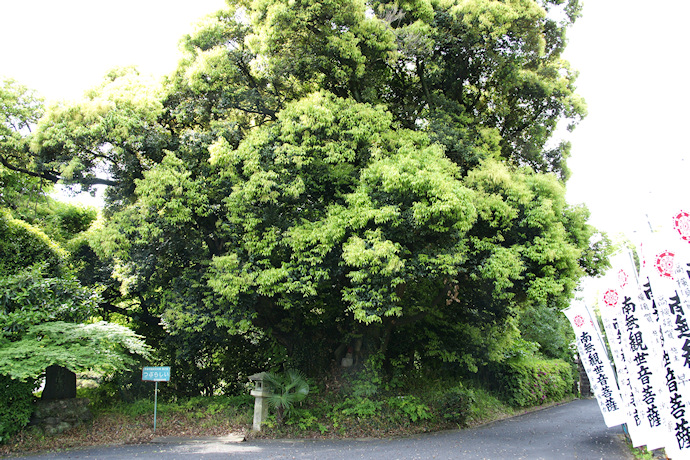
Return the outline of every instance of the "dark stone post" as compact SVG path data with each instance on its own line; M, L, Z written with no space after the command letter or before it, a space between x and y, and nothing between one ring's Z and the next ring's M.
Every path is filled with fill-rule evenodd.
M41 398L43 400L67 399L76 398L76 374L65 367L55 365L51 365L46 370L46 380L44 389Z

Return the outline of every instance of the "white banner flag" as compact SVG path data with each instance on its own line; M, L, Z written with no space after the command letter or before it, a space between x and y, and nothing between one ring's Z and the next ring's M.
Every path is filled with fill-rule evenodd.
M667 394L667 429L674 441L665 446L667 455L672 458L690 458L690 423L687 405L690 400L690 329L688 325L688 313L690 313L690 248L687 243L690 239L690 214L680 211L671 220L673 224L672 232L667 230L654 234L642 245L643 270L646 280L643 286L653 297L662 336L664 352L663 359L665 387Z
M600 311L614 359L620 388L629 418L628 427L631 439L635 447L646 445L651 450L663 447L670 442L665 420L667 396L668 392L664 384L663 352L657 319L651 302L640 288L637 278L637 271L631 254L626 251L611 258L612 268L602 282L599 301Z
M577 302L570 307L563 311L570 321L576 336L576 343L581 360L589 378L591 387L599 404L606 425L610 427L626 423L626 413L607 352L596 328L584 304Z

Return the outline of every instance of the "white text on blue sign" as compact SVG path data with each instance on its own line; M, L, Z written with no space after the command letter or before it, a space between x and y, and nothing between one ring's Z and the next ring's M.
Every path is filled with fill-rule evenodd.
M170 366L158 366L156 367L144 367L142 371L142 381L170 381Z

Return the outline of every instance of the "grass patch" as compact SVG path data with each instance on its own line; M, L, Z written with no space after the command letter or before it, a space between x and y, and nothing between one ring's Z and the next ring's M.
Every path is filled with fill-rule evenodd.
M476 426L481 424L515 415L515 411L512 407L508 406L499 399L486 390L481 388L474 388L475 401L470 410L470 415L467 422L471 426Z

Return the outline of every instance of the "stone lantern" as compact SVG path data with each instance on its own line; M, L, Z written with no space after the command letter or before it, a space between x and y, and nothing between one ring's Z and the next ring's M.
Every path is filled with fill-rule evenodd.
M270 388L265 380L266 372L262 372L249 376L249 380L254 384L254 388L251 391L251 395L255 397L255 402L253 422L253 430L257 431L261 431L261 424L267 419L268 413L268 404L267 399L271 394Z

